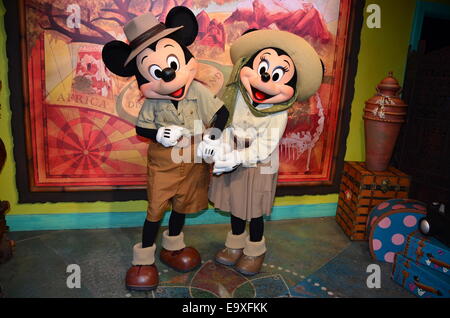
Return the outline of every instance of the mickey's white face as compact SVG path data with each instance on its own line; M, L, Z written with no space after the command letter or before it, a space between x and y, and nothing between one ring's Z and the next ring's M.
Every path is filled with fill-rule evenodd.
M136 61L138 70L141 74L148 82L140 86L140 90L146 98L161 99L182 100L185 96L197 72L198 63L193 57L186 65L185 56L182 48L175 40L168 38L163 38L156 43L155 51L147 48L137 55Z
M281 103L290 100L294 95L295 89L287 84L293 77L295 73L295 67L291 58L287 55L280 55L273 49L269 48L261 51L254 59L252 67L244 66L240 72L240 79L242 83L252 100L257 103L274 104Z

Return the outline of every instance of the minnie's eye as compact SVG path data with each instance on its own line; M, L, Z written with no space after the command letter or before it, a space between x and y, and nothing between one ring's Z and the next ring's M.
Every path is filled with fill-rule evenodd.
M167 63L169 67L176 71L179 69L179 62L176 56L172 55L170 55L167 59Z
M278 82L284 75L285 73L284 69L280 68L276 68L272 73L272 79L274 82Z
M161 68L158 65L154 64L149 67L149 72L152 77L156 80L160 80L162 76L162 72Z
M259 65L258 69L258 73L261 75L265 73L266 73L269 68L269 64L266 60L262 60Z

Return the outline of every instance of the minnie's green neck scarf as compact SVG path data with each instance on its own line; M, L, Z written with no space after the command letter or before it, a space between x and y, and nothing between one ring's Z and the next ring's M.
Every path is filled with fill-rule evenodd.
M298 95L297 91L291 99L284 103L275 104L268 108L260 110L254 107L250 98L245 88L242 84L239 77L240 71L250 58L243 57L234 66L228 83L223 94L222 99L225 105L228 109L230 114L229 119L229 123L231 122L235 108L235 104L238 92L240 91L246 104L254 116L258 117L262 117L266 116L286 110L292 106L297 99Z

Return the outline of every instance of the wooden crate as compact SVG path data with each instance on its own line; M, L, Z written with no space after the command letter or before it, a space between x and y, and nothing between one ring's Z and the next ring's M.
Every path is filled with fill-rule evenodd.
M345 162L343 175L341 181L338 205L336 216L337 222L351 240L366 240L369 233L366 233L366 225L370 211L377 205L387 200L395 198L408 198L410 183L410 176L393 167L389 167L387 171L381 172L374 172L367 169L364 162Z

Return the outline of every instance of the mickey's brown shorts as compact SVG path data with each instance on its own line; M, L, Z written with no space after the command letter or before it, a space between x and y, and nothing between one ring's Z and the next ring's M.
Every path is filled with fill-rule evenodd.
M194 160L196 151L193 142L190 147L173 149L185 158L187 162L176 163L172 158L172 147L166 148L159 143L151 142L148 151L148 182L147 195L148 199L147 220L153 222L159 221L163 218L164 212L171 208L179 213L190 214L198 212L208 207L209 165L203 162L195 164Z

